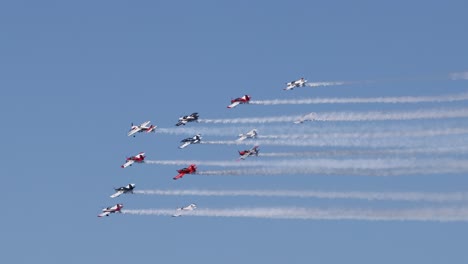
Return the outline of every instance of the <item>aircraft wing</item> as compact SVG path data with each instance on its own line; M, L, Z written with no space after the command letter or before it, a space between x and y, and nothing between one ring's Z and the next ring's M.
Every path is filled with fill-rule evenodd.
M141 131L141 128L137 127L133 129L128 132L128 136L131 136L135 134L140 131Z
M176 176L172 178L175 180L176 180L181 178L187 173L180 173Z
M242 141L246 139L247 139L247 135L243 134L241 135L240 135L238 139L235 141Z
M123 194L125 192L120 190L118 191L109 197L111 198L115 198Z
M241 103L237 101L232 103L228 106L226 107L228 108L233 108L240 104Z
M172 217L178 217L182 215L182 208L177 208L176 211L177 212L173 214Z
M135 161L133 160L128 160L120 167L125 168L132 165Z
M244 154L245 155L240 156L238 160L244 160L251 154L248 152Z
M142 127L147 127L149 125L150 121L147 121L143 123L139 126Z
M180 120L176 125L177 126L184 125L188 122L185 120Z
M184 142L181 146L180 144L179 148L182 149L186 147L192 143L190 141L186 141L188 142Z
M98 215L98 217L109 216L110 214L110 212L102 212L102 213Z
M291 90L295 88L295 85L292 83L288 83L286 88L282 89L285 90Z

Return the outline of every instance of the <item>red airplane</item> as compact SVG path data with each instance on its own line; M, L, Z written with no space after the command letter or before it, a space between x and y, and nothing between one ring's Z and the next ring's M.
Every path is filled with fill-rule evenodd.
M190 166L176 171L179 173L177 176L173 177L174 180L176 180L183 177L186 174L192 174L196 172L197 168L195 164L191 164Z
M249 95L245 95L242 97L236 98L231 100L231 104L228 106L226 107L229 108L233 108L238 105L241 104L249 103L249 102L251 98Z
M123 208L123 204L117 204L113 206L112 206L102 209L102 213L99 214L98 217L108 216L112 213L116 213L117 212L121 213L121 209Z
M144 152L140 152L140 153L134 156L128 157L126 158L126 162L120 167L125 168L132 165L134 162L140 163L144 162L145 157L145 153Z
M259 146L254 146L252 149L248 150L238 151L240 156L241 157L237 160L243 160L249 156L258 156L259 150Z

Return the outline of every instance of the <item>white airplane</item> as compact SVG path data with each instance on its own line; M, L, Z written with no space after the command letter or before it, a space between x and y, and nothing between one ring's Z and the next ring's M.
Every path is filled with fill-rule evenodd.
M149 125L151 121L147 121L138 126L131 124L131 128L128 133L128 136L131 136L135 137L135 134L139 132L148 132L146 133L155 132L156 127L158 126L153 125Z
M123 204L116 204L116 205L102 209L102 213L97 216L99 217L108 216L112 213L116 213L117 212L121 213L121 209L123 208Z
M291 90L297 87L304 87L307 81L303 78L300 79L295 81L294 81L286 83L287 87L282 90Z
M249 150L239 151L238 150L240 157L238 160L243 160L248 157L251 156L258 156L259 150L259 146L254 146L253 148Z
M126 158L126 162L122 165L121 164L121 168L125 168L132 165L132 164L136 162L139 163L143 163L145 158L145 154L144 152L140 152L140 153L134 156Z
M133 189L135 188L135 184L129 184L127 185L122 187L116 188L113 189L117 192L110 196L111 198L115 198L121 195L121 194L128 193L132 193L133 195Z
M171 216L173 217L177 217L182 216L184 211L192 211L196 209L197 208L196 204L193 204L193 203L189 205L184 207L178 208L176 209L176 213Z
M253 129L248 132L244 134L239 134L239 138L235 141L242 141L248 138L255 138L257 135L257 130L255 129Z
M294 124L300 124L305 122L306 121L314 121L315 119L315 113L312 113L305 115L299 119L295 121L294 120Z
M198 134L194 136L189 138L184 138L186 139L181 140L182 145L179 146L180 149L184 148L191 144L195 144L200 143L202 136L201 138L201 134Z

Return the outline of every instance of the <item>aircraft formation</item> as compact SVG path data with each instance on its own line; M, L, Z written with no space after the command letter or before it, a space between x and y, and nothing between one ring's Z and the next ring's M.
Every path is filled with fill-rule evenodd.
M151 121L146 121L138 125L131 124L130 129L127 134L128 137L135 137L137 133L154 133L158 129L156 125L151 124ZM121 168L126 168L131 166L136 163L145 163L145 152L141 152L133 156L127 157L126 156L125 163L121 165ZM110 198L116 198L123 194L133 194L136 185L133 182L125 186L114 188L115 192L114 194L110 195ZM184 126L188 123L193 122L198 122L199 118L199 114L195 112L191 114L179 117L178 121L174 126ZM196 144L201 143L202 138L201 134L197 134L192 137L185 138L180 141L179 149L183 149L192 144ZM197 164L191 164L187 167L177 170L178 175L174 176L173 180L181 179L187 174L195 174L197 171ZM114 213L120 213L124 205L119 203L105 208L104 207L98 217L108 216ZM238 151L239 155L238 161L243 160L250 156L258 156L259 152L259 146L255 146L249 149ZM226 108L234 108L241 104L247 104L250 102L251 96L245 94L244 96L232 99L230 104ZM297 87L304 87L307 81L303 78L286 83L286 87L282 90L291 90ZM177 217L182 215L184 211L192 211L197 208L196 204L193 203L176 209L176 212L171 216ZM257 129L253 129L245 133L239 134L237 141L243 141L247 139L252 139L257 137ZM305 120L296 123L301 123L308 120L304 119Z
M287 173L292 174L339 174L343 173L361 175L403 175L407 173L434 173L443 172L451 173L466 172L468 167L455 162L439 163L430 159L426 162L409 166L404 158L382 162L378 159L354 159L316 160L310 159L279 161L263 161L263 157L322 157L326 155L341 156L350 156L354 154L362 156L411 154L420 153L431 156L431 151L435 153L456 152L455 148L446 150L442 148L434 149L425 148L376 149L377 145L382 143L392 146L404 146L409 143L415 146L425 146L424 142L418 144L418 137L444 135L468 134L468 129L456 128L405 131L400 127L395 131L383 129L379 130L368 125L361 131L351 131L347 133L315 133L306 125L300 125L306 122L327 121L388 121L424 119L430 120L448 118L468 118L468 108L459 109L428 109L416 111L382 112L378 111L360 112L345 112L311 113L295 116L221 119L200 119L199 113L195 112L179 117L173 128L161 128L147 121L137 125L131 124L127 137L134 137L140 134L158 133L165 129L175 134L184 129L176 127L184 126L193 127L188 123L250 124L261 123L288 122L299 128L291 131L303 131L303 134L282 133L274 135L259 133L257 129L247 128L230 141L211 141L204 139L215 133L229 135L233 130L216 128L214 132L208 129L197 129L198 125L184 132L190 136L180 140L178 148L183 149L196 144L213 144L248 145L248 147L237 150L237 159L239 163L228 161L147 161L145 151L125 158L125 162L121 165L121 169L127 169L135 164L169 164L181 166L172 180L181 180L187 175L248 175L264 173L271 175ZM228 110L244 104L268 105L283 104L348 103L435 103L468 100L468 94L442 96L355 98L323 98L284 100L254 100L247 94L230 100ZM115 213L134 214L153 214L177 217L185 215L232 215L256 217L264 213L260 208L257 214L254 208L251 214L244 210L228 212L200 207L191 200L185 206L174 208L172 212L162 210L139 210L125 209L122 203L103 208L98 217L108 216ZM382 197L389 200L401 199L412 200L415 195L400 193L395 197L370 193L350 193L296 192L280 191L276 193L258 190L249 192L241 191L212 191L212 195L245 195L260 196L273 195L324 197ZM260 153L260 147L266 145L290 146L368 147L368 150L317 150L313 152L271 153ZM134 194L184 195L184 190L158 192L135 190L136 184L131 183L114 189L115 193L109 196L114 199L124 194ZM309 83L304 77L284 84L283 90L288 91L303 87L329 86L335 83ZM205 165L212 166L235 166L243 169L211 171L198 170ZM188 195L207 195L210 191L204 190L194 191L187 190ZM386 213L375 212L375 220L387 217ZM298 219L316 219L312 212L310 216L298 215ZM461 142L460 154L466 154L468 150ZM427 194L420 194L421 199L433 199ZM411 141L401 141L398 136L409 137ZM291 214L284 218L294 218L295 211L287 211ZM440 219L445 222L443 215L438 218L430 216L429 220ZM395 143L386 137L396 136ZM264 215L280 218L284 216L271 216L273 211ZM349 217L345 214L332 217ZM368 132L369 128L375 129L373 133ZM449 194L442 199L451 199ZM411 217L407 219L418 219L418 216ZM335 82L336 86L344 83ZM356 214L350 210L351 215Z

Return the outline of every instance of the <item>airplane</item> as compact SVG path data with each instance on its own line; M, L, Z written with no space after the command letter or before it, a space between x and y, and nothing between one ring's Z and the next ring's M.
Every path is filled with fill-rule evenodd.
M140 153L134 156L128 157L127 156L126 161L122 166L121 164L121 168L125 168L132 165L132 164L136 162L139 163L143 163L145 158L145 154L144 152L140 152Z
M116 188L113 189L117 192L110 196L111 198L115 198L121 195L121 194L128 193L132 193L133 195L133 189L135 188L135 184L129 184L127 185L122 187Z
M259 151L258 147L260 146L254 146L251 150L238 151L240 156L239 160L243 160L249 156L254 156L252 155L258 156Z
M123 204L117 204L113 206L112 206L102 209L102 213L99 214L98 217L108 216L112 213L116 213L117 212L121 213L121 209L123 208Z
M201 138L201 134L198 134L192 137L186 138L180 141L183 143L183 144L179 146L180 149L184 148L191 144L195 144L200 143L202 136Z
M292 123L297 124L301 124L305 122L306 121L314 121L315 119L315 114L313 113L309 114L307 114L303 116L297 120Z
M297 87L304 87L307 81L303 78L300 79L295 81L293 81L286 83L287 87L282 90L291 90Z
M182 215L183 215L183 211L192 211L196 209L197 208L196 204L193 204L193 203L189 205L184 207L178 208L176 209L176 213L171 216L174 217L178 217Z
M240 104L242 104L249 103L249 102L251 98L249 95L244 95L244 96L237 98L231 100L231 104L226 108L233 108Z
M189 122L196 121L197 121L199 117L198 113L192 113L192 114L180 117L178 123L177 122L176 126L184 125Z
M197 168L195 164L191 164L190 166L182 169L177 170L177 171L179 174L172 179L176 180L181 178L186 174L192 174L196 172Z
M242 141L248 138L255 138L257 135L257 130L255 129L253 129L248 132L244 134L239 134L239 138L235 141Z
M155 132L156 127L158 126L152 125L148 126L150 122L151 121L147 121L137 126L132 123L131 124L131 128L128 133L128 134L126 135L135 137L135 134L139 132L148 132L146 133Z

